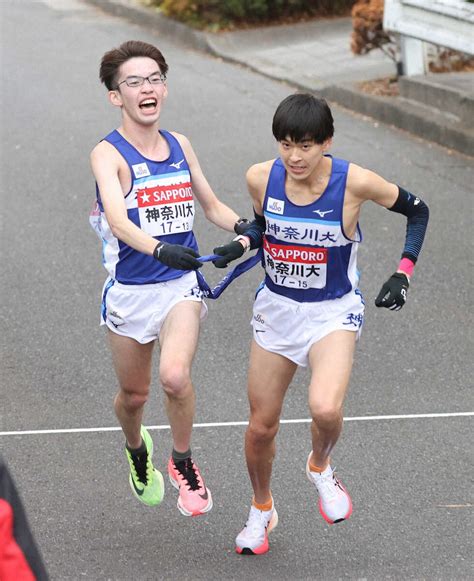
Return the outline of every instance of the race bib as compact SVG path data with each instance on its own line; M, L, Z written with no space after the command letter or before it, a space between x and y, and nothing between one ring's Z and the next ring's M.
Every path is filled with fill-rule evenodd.
M327 269L327 248L316 248L297 246L273 244L264 238L264 253L265 269L267 274L275 284L289 288L300 289L320 289L326 287Z
M192 188L189 180L182 183L166 185L155 185L136 190L137 202L141 229L153 237L163 235L188 232L192 230L195 210Z

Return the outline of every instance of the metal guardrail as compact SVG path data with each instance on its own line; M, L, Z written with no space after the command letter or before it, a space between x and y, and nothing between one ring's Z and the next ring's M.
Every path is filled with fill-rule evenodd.
M474 5L464 0L385 0L383 26L386 31L399 34L401 39L401 51L403 74L407 75L424 74L426 70L424 43L425 42L469 54L474 54Z

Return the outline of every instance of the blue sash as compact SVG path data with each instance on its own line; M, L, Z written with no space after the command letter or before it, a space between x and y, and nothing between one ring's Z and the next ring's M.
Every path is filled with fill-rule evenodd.
M196 272L199 286L205 298L213 299L217 299L228 286L234 280L242 274L246 272L262 260L263 254L262 248L260 248L257 253L244 261L240 263L227 273L218 284L211 289L204 277L202 273L197 269ZM221 258L221 256L212 254L198 257L198 260L202 262L209 262Z

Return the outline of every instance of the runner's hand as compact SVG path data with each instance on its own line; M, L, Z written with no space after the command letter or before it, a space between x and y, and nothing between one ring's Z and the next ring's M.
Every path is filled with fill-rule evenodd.
M181 270L195 270L203 266L203 263L196 259L200 255L191 248L182 245L159 242L153 253L154 258L169 267Z
M238 241L233 241L225 245L213 249L214 254L222 256L222 258L214 260L213 263L217 268L223 268L227 267L230 262L239 258L244 254L245 250L244 246Z
M384 307L396 311L400 310L406 302L409 283L407 276L402 273L396 272L384 283L379 294L375 300L375 305L378 307Z

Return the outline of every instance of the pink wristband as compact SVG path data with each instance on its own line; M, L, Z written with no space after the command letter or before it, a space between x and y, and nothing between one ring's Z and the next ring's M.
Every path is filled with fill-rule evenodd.
M249 237L244 235L239 235L232 240L235 241L243 242L242 246L244 247L244 252L246 252L250 250L251 242Z
M406 258L402 258L397 269L402 271L405 273L410 277L412 276L414 270L415 264L410 259Z

